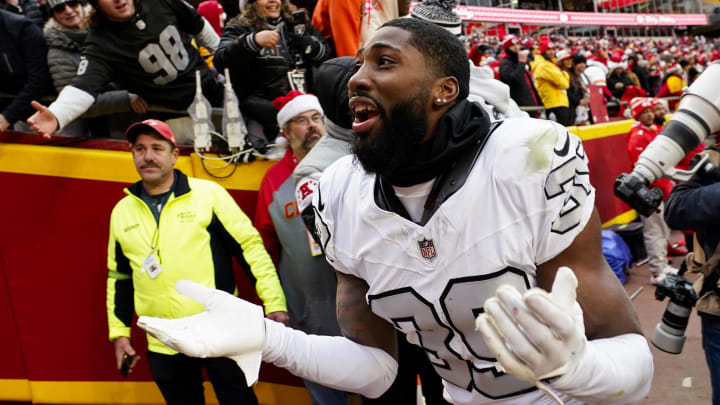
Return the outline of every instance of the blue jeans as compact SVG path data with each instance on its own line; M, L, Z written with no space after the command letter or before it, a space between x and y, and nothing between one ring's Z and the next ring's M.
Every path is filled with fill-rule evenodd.
M336 390L313 382L307 380L303 380L304 384L310 393L313 405L348 405L349 401L348 394L345 392Z
M712 405L720 405L720 319L702 316L701 319L702 334L703 348L705 352L710 373L712 390Z

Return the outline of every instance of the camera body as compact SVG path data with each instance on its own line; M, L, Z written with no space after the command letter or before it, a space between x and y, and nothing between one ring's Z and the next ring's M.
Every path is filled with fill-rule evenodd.
M673 354L679 354L682 350L686 338L685 332L692 309L698 298L692 287L692 282L680 276L670 274L656 286L655 297L658 301L663 301L668 296L670 301L663 315L661 322L657 324L651 340L654 346L665 352Z
M688 171L676 169L675 166L710 134L720 129L720 95L717 91L717 83L720 78L720 62L715 61L707 68L684 93L677 110L665 126L660 135L655 138L641 154L631 174L621 174L617 179L614 186L616 196L645 216L653 214L662 200L657 198L659 192L647 187L661 177L666 177L683 181L687 180L697 171L697 165Z

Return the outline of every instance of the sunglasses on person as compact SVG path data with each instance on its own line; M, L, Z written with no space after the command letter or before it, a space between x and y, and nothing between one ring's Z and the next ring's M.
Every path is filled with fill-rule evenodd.
M55 13L59 13L64 11L66 6L66 5L72 8L74 8L82 4L82 2L78 0L71 0L54 6L53 8L52 6L52 11Z

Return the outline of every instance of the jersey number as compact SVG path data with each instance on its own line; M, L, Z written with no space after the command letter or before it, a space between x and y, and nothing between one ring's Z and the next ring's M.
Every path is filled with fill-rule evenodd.
M493 366L478 368L470 361L464 360L458 350L460 345L464 346L469 357L490 362L495 360L474 325L475 319L483 310L484 301L491 296L501 284L510 284L523 291L530 287L525 273L515 268L506 268L492 274L459 278L450 280L440 298L443 313L449 324L445 324L440 318L435 307L411 287L403 288L368 297L372 311L393 323L396 328L406 334L409 342L422 347L439 375L446 381L469 391L475 390L487 397L495 399L507 397L534 390L534 385L497 371Z
M176 79L178 72L187 68L190 59L176 27L172 25L168 25L159 35L159 44L153 43L146 45L138 55L138 61L143 68L147 73L154 74L162 72L159 76L153 79L153 82L158 85L164 85Z

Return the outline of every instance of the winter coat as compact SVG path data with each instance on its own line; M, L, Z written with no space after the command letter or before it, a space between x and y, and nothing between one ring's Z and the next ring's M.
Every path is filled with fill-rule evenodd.
M561 71L559 67L552 62L547 60L542 55L537 55L534 67L534 75L535 85L544 105L545 109L550 109L558 107L568 107L569 103L567 93L569 86L569 76L567 72Z
M88 34L87 30L72 30L62 26L52 17L44 26L43 33L49 47L47 57L53 83L58 93L76 77L81 55L82 47ZM88 118L122 112L131 112L128 91L124 90L112 90L98 94L93 105L82 117Z
M19 0L19 7L5 3L6 4L0 4L0 8L4 9L11 12L22 15L29 19L33 23L41 27L44 21L46 16L44 16L38 3L37 0Z
M307 69L306 76L306 92L311 84L312 74L312 65L320 63L329 57L329 50L325 40L312 25L306 23L306 34L312 37L320 47L317 53L309 55L289 44L290 31L284 19L275 25L265 24L268 30L277 29L281 37L276 47L272 49L261 47L256 43L254 37L258 30L249 22L242 17L234 20L225 27L217 50L214 57L214 63L219 72L228 67L234 89L240 99L253 95L271 101L280 96L286 95L291 89L287 73L299 66Z
M0 9L0 79L0 91L17 95L11 102L2 104L0 112L10 124L27 118L34 113L34 109L30 106L30 101L39 99L44 95L50 94L52 90L48 68L46 44L39 27L23 16Z
M508 56L502 59L499 66L499 79L510 87L510 95L512 99L516 101L519 106L543 106L533 82L529 69L529 65L523 63L519 63L517 59L517 54L512 55L508 54Z
M633 83L629 76L623 71L623 72L618 75L612 73L608 76L607 81L607 86L611 92L613 96L619 99L621 98L625 92L627 87L633 85ZM623 85L620 87L616 87L617 83L621 83Z

